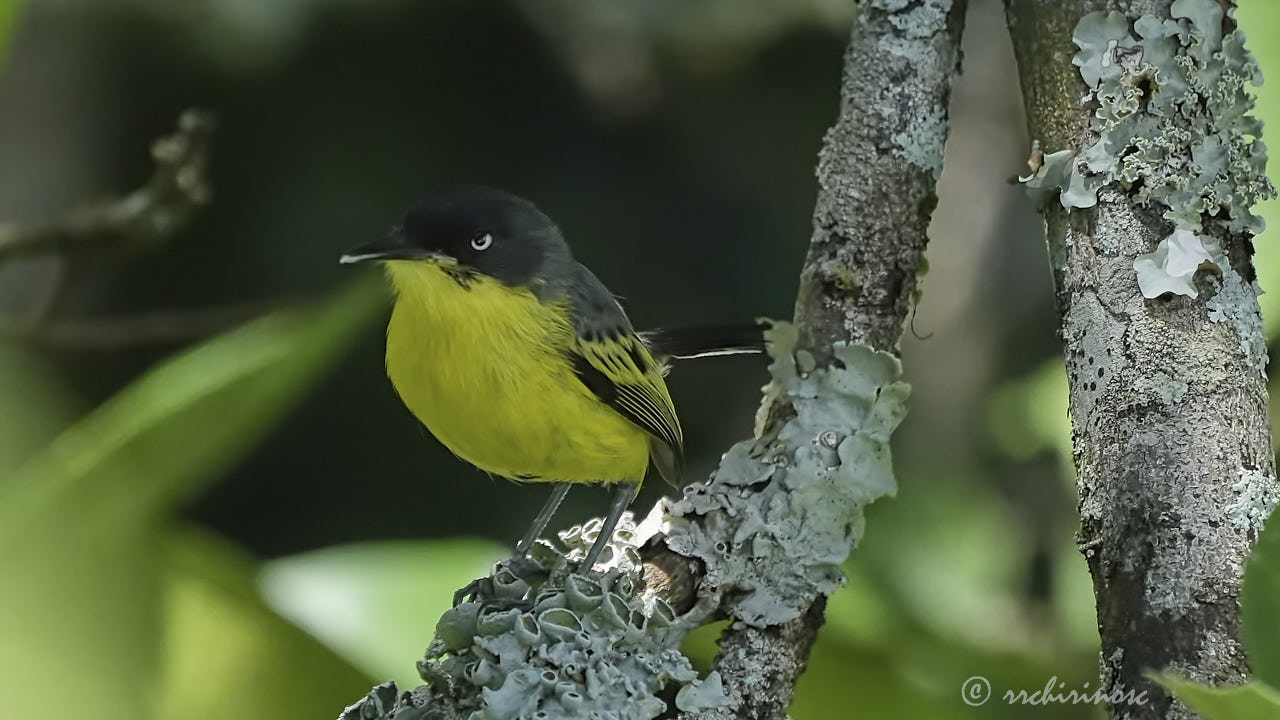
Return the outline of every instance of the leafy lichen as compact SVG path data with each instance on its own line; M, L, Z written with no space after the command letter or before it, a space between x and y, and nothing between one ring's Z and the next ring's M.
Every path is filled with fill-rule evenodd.
M939 64L938 49L932 39L946 31L948 18L953 6L953 0L864 0L865 10L886 13L889 24L898 32L888 32L878 39L878 48L883 55L903 59L917 66L933 67ZM900 95L878 97L877 110L894 124L902 124L901 129L891 135L890 152L914 166L927 171L936 179L941 176L944 145L948 130L946 103L931 103L923 106L913 102L914 94ZM912 103L912 108L901 107L904 100Z
M1163 405L1174 405L1181 401L1190 388L1187 380L1159 369L1139 375L1134 382L1134 390L1141 395L1153 397Z
M1275 479L1256 469L1243 469L1239 479L1232 487L1237 498L1225 508L1227 517L1235 527L1255 533L1259 532L1277 502L1275 491Z
M1152 253L1140 255L1134 262L1139 288L1145 297L1154 298L1167 293L1196 297L1198 291L1194 282L1195 273L1201 268L1211 268L1219 271L1228 264L1216 240L1198 235L1188 230L1179 229L1163 240Z
M643 589L637 547L640 537L628 513L602 556L603 573L574 574L599 529L599 519L559 534L564 552L542 541L531 552L531 568L523 568L519 575L501 564L491 576L484 599L465 602L442 615L419 671L427 685L396 697L394 687L381 686L343 715L341 720L465 718L469 720L566 720L570 718L649 720L667 711L667 702L658 695L673 685L679 701L691 707L712 708L725 701L718 675L712 674L702 681L678 647L685 634L702 620L697 614L679 618L669 604Z
M774 361L761 415L767 417L774 399L787 398L795 414L773 433L734 445L724 457L716 474L667 508L663 526L669 548L705 562L705 587L728 595L728 611L740 622L759 627L785 622L798 616L819 594L830 594L844 581L840 566L862 533L862 507L878 497L895 492L888 437L904 416L909 386L900 381L901 365L894 356L859 345L837 344L834 351L837 361L833 367L815 369L810 354L796 348L795 328L781 323L768 332Z
M953 0L924 0L910 7L911 3L898 0L891 0L887 3L880 3L888 6L894 14L890 18L891 25L913 38L927 38L945 28L947 15L951 9Z
M1214 322L1230 323L1239 337L1239 349L1251 367L1264 377L1268 358L1264 331L1261 317L1257 309L1256 298L1262 292L1256 281L1246 282L1242 276L1228 265L1223 264L1221 278L1211 277L1209 281L1216 291L1213 297L1206 302L1210 320Z
M1252 212L1254 204L1277 193L1265 174L1266 150L1260 139L1261 123L1249 114L1255 105L1248 86L1262 83L1257 63L1244 48L1244 34L1237 29L1224 34L1224 13L1217 0L1175 0L1168 19L1145 15L1132 24L1121 12L1093 12L1079 21L1072 37L1079 50L1073 60L1090 91L1086 98L1097 105L1090 125L1097 139L1078 154L1064 150L1046 156L1043 165L1023 182L1039 195L1057 189L1062 206L1068 209L1094 207L1099 189L1114 182L1142 206L1158 204L1175 229L1153 253L1140 256L1134 264L1145 296L1153 297L1168 291L1195 297L1196 289L1181 264L1164 262L1183 253L1190 233L1208 248L1213 233L1259 233L1264 222ZM1226 263L1220 252L1195 264L1224 270Z

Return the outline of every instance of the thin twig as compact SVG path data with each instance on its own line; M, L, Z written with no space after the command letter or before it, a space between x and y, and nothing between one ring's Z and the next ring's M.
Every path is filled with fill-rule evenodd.
M67 279L69 274L68 259L63 256L57 256L52 269L52 276L46 284L46 288L42 296L34 305L22 325L33 330L45 325L57 312L65 297L68 284Z
M0 264L31 256L73 252L108 246L151 246L167 240L185 225L197 210L208 203L211 195L207 175L208 148L215 122L210 112L188 109L180 116L177 131L155 141L150 150L156 166L147 184L120 198L87 204L54 219L41 222L0 224Z
M288 303L251 303L202 309L154 311L130 316L53 321L34 325L27 323L0 319L0 332L18 337L36 345L62 349L89 350L114 350L124 347L176 344L209 337Z

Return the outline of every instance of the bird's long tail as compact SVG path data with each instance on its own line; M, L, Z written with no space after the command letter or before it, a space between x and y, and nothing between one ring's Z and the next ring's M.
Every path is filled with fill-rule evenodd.
M663 357L686 359L723 355L761 353L765 350L763 331L769 327L766 322L730 326L697 326L657 329L640 333L640 337L654 354Z

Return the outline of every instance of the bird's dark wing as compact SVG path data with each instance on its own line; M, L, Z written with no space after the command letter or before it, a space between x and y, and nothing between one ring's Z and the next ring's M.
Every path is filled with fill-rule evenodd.
M762 322L733 326L698 326L657 329L638 333L646 345L659 358L689 359L721 355L761 353L765 350L763 331L768 328L768 324Z
M621 308L600 282L582 267L580 277L569 290L576 336L568 351L569 359L578 377L593 394L651 436L650 459L668 482L678 485L682 463L683 435L673 404L663 379L663 368L633 329Z

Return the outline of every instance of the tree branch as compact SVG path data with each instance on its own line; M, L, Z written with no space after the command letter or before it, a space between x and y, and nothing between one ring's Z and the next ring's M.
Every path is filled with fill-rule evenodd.
M215 123L211 113L189 109L180 116L176 132L153 141L151 152L155 165L149 182L124 197L83 205L58 218L42 222L0 224L0 266L10 261L42 255L57 255L53 275L47 289L23 318L0 318L0 332L51 345L107 348L142 342L169 342L191 338L240 314L240 309L203 311L196 314L171 313L89 322L52 322L67 289L69 254L103 248L148 247L160 244L181 230L199 208L209 203L210 193L207 172L209 143Z
M859 343L895 355L917 287L930 219L937 202L936 185L942 170L952 80L959 67L965 0L900 3L875 0L862 3L845 56L839 117L824 139L817 168L819 190L814 212L814 230L802 272L794 319L801 347L809 349L819 366L831 362L833 342ZM723 633L714 667L724 677L730 704L691 717L709 720L740 718L783 718L824 619L825 595L820 594L802 607L798 617L764 629L737 622ZM768 411L775 421L795 411L782 402Z
M1093 577L1102 645L1103 692L1145 691L1152 700L1145 705L1116 705L1112 717L1181 719L1196 717L1146 676L1150 670L1172 669L1209 684L1243 683L1248 667L1240 635L1238 600L1244 559L1277 495L1263 367L1265 352L1251 258L1250 198L1267 195L1270 185L1249 170L1248 158L1261 151L1246 135L1258 133L1244 114L1253 104L1242 88L1251 60L1229 35L1235 24L1215 0L1180 3L1178 8L1195 16L1171 20L1170 0L1006 0L1008 24L1018 62L1030 133L1050 155L1029 183L1046 193L1043 210L1065 348L1082 521L1079 541ZM1175 231L1183 231L1207 248L1205 261L1215 272L1183 275L1150 268ZM1204 147L1240 154L1218 174ZM1154 280L1186 286L1165 295L1147 285ZM1112 10L1120 13L1082 18L1093 10ZM1112 103L1132 101L1120 115Z
M915 293L931 215L937 203L936 184L942 171L944 143L949 129L948 106L952 78L959 68L960 40L967 3L963 0L900 2L877 0L862 3L846 55L839 118L824 139L817 170L819 189L814 215L814 232L803 269L795 313L802 347L820 348L842 339L896 354L904 323Z
M155 166L152 176L144 186L121 198L88 204L50 221L31 223L12 223L0 225L0 264L23 257L77 251L104 246L145 246L165 240L182 227L196 210L208 202L210 194L206 173L208 146L214 126L212 115L203 111L187 110L179 119L177 132L154 141L151 151Z
M949 86L958 67L964 0L866 0L855 22L845 62L839 118L824 140L818 168L819 194L793 327L781 323L770 334L773 363L754 438L731 447L710 480L691 486L678 501L662 500L639 528L625 527L616 537L604 577L569 575L593 532L591 525L560 534L568 553L538 545L531 559L543 574L531 582L504 567L492 577L494 595L519 599L511 611L467 602L444 616L420 671L428 685L397 696L394 686L383 685L343 714L343 719L465 718L482 705L490 718L540 712L547 717L578 717L587 702L626 718L675 717L687 720L783 718L822 621L826 598L843 580L839 569L862 530L861 507L894 488L888 452L889 435L905 413L897 347L916 286L946 140ZM685 632L718 616L736 620L723 634L713 672L700 683L676 649ZM661 675L683 684L673 698ZM634 666L637 658L647 658L647 671ZM616 618L635 618L629 628ZM542 646L548 633L558 641Z
M69 350L110 351L141 346L183 343L212 336L267 313L296 303L286 298L277 301L249 302L209 308L162 310L150 311L133 315L85 318L27 323L0 319L0 333L6 333L37 346Z

